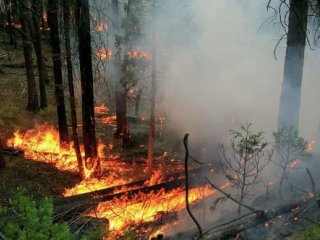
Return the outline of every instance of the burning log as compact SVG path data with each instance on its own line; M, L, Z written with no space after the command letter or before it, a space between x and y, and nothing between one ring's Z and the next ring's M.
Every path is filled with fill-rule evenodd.
M24 153L23 150L19 149L17 149L9 147L5 147L3 150L4 154L16 156L21 155Z
M97 205L101 202L109 201L116 198L120 198L126 195L128 199L133 199L137 194L142 193L147 194L151 192L157 192L164 189L168 191L179 188L183 189L185 182L185 178L178 178L182 173L175 173L165 177L169 181L158 184L150 186L144 186L146 180L143 180L123 185L117 186L88 193L72 196L66 198L58 199L54 201L56 216L55 220L69 219L73 217L78 214L82 213L88 209ZM190 187L195 187L203 184L204 182L195 181ZM193 175L201 170L199 168L189 171ZM131 189L129 190L121 191L121 189Z

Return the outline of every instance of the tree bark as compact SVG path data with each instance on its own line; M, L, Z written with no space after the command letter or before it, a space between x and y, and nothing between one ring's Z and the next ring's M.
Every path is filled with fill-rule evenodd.
M306 35L307 22L308 4L308 0L291 0L290 4L289 21L287 39L287 44L284 68L283 80L281 94L278 122L278 129L285 125L293 125L298 129L299 121L299 116L301 92L301 88L303 72L304 58Z
M46 67L43 56L42 46L41 33L39 27L39 17L40 13L39 9L41 9L40 7L39 0L33 0L32 10L34 11L33 17L34 33L34 41L33 41L36 54L37 58L37 62L39 77L40 102L40 108L43 108L42 109L47 107L47 100L45 83L50 81L49 80L48 74L46 68Z
M121 77L122 73L121 71L122 67L121 58L121 52L118 52L115 62L116 74L117 77L116 82L115 91L116 113L117 129L114 135L117 138L122 138L124 145L129 139L129 134L127 122L127 94L126 85L125 81L121 83ZM117 31L120 32L119 8L118 4L118 0L113 0L112 5ZM130 16L130 10L131 0L128 0L128 6L127 15ZM126 34L128 34L128 30L126 30Z
M22 26L23 46L25 63L27 80L28 94L28 99L27 110L35 112L39 110L37 89L34 75L33 70L32 47L32 43L30 33L31 20L30 12L29 8L30 10L31 5L29 0L23 0L20 4L21 24Z
M63 84L62 74L61 59L61 54L59 36L58 13L58 0L48 0L48 20L51 31L51 39L52 49L53 65L55 89L55 94L56 100L58 121L60 141L61 146L64 147L69 144L69 138L65 106Z
M13 20L12 13L13 15L12 6L12 2L9 0L7 0L5 4L7 5L7 21L8 27L9 41L10 45L14 46L16 49L17 47L15 36L15 29L13 25Z
M68 77L69 92L70 98L70 109L72 128L73 139L74 147L77 159L80 177L84 180L85 177L82 159L80 150L80 146L79 142L77 125L76 104L75 99L73 79L73 74L71 54L70 39L69 33L70 29L70 3L66 1L63 1L63 5L64 25L65 43L66 53L66 57Z
M77 0L77 22L78 26L79 46L80 67L81 77L82 103L82 113L83 135L84 146L86 162L89 161L91 162L91 166L95 167L95 172L100 175L101 170L100 166L100 162L97 155L97 147L95 127L94 99L93 77L92 66L92 56L91 42L90 25L89 8L89 4L88 0ZM96 164L95 166L93 164L96 160Z
M149 132L148 151L148 167L150 171L153 167L153 159L154 147L155 127L155 113L156 83L156 43L155 38L156 40L155 25L156 27L155 20L155 2L153 2L153 23L152 44L152 64L151 85L151 97L150 122Z

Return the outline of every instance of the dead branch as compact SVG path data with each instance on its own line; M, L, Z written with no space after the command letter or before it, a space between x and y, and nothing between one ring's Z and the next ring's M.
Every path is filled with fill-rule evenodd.
M315 182L311 173L307 167L306 169L307 173L310 179L312 187L312 193L315 193Z
M262 210L258 210L251 207L237 200L231 196L232 195L225 192L220 188L214 184L206 177L205 178L206 180L213 188L217 190L229 199L238 204L239 205L240 205L246 208L251 211L256 212L263 212Z
M199 222L197 220L193 214L190 209L189 200L189 188L188 169L188 160L190 156L188 146L188 138L189 134L185 134L184 140L183 141L186 153L185 154L185 190L186 196L185 194L186 204L186 208L189 215L192 219L196 225L199 231L199 238L202 238L203 232L202 234L202 229ZM199 162L195 160L192 157L192 159L198 163L200 163Z

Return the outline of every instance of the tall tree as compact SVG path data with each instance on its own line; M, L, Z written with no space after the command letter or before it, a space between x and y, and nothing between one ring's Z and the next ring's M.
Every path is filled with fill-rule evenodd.
M39 18L42 14L40 10L41 10L41 4L40 0L33 0L32 9L34 14L33 15L32 20L33 18L34 39L33 43L37 58L37 62L39 77L40 102L40 108L46 108L47 106L47 100L45 83L50 81L49 80L49 79L44 60L42 46L41 34L39 24Z
M77 125L76 106L74 89L73 78L73 73L71 53L70 40L70 33L69 35L70 27L70 2L68 1L63 1L64 30L65 38L66 57L67 67L68 80L70 100L70 109L72 128L74 147L77 159L79 171L81 178L85 178L83 164L80 150L80 146L79 142Z
M126 107L127 99L127 92L125 80L122 76L121 67L122 63L121 62L121 53L123 40L118 40L121 38L117 35L115 41L118 49L118 53L116 55L115 65L115 69L117 79L116 80L115 92L116 112L117 126L116 133L113 135L117 138L122 138L124 143L129 139L129 133L127 123L127 105ZM112 0L112 6L114 17L115 26L118 33L120 33L119 4L118 0ZM130 12L130 8L132 0L128 0L127 12L126 35L128 35L128 24Z
M153 157L154 147L155 127L155 110L156 90L156 30L155 32L156 25L155 4L155 0L153 0L153 18L152 39L152 64L151 85L151 95L150 122L149 132L148 153L148 164L149 170L151 170L153 166Z
M285 125L293 125L298 129L299 121L300 100L301 94L301 89L304 61L304 55L306 38L308 6L308 0L291 0L290 2L288 30L287 37L287 44L284 68L283 82L282 84L280 104L278 119L278 127L279 129Z
M7 20L8 32L9 36L9 40L10 44L14 46L16 48L17 46L15 36L15 30L13 24L13 4L11 0L6 0L5 3L7 10L6 8Z
M69 138L66 114L64 95L62 74L61 59L61 54L59 36L58 12L58 0L48 0L48 22L50 27L51 35L52 52L53 64L53 68L55 89L55 93L57 109L58 122L60 141L61 146L65 146L69 144Z
M97 152L97 147L95 127L94 98L93 76L92 65L92 57L91 40L90 27L89 4L89 0L77 0L77 23L78 27L79 49L81 80L82 104L82 113L83 135L84 146L86 162L91 160L91 166L95 167L95 171L98 175L101 172L100 163Z
M32 25L31 20L31 14L30 10L31 8L31 4L30 0L22 0L20 3L20 15L22 28L23 44L24 55L26 71L27 80L28 94L28 99L27 110L36 112L39 108L38 103L38 97L36 84L34 75L33 70L32 47L32 44L30 32L30 26Z

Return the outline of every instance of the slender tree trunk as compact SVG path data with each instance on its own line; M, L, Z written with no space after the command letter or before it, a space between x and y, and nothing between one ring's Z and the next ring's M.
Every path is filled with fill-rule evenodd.
M138 94L135 100L135 116L138 117L139 115L139 108L141 99L142 91L144 90L140 89L139 88Z
M287 46L285 59L284 72L281 94L278 122L278 129L285 125L293 125L298 129L299 121L299 116L301 92L301 88L303 72L304 58L306 35L308 4L308 0L291 0L290 4L289 21L287 39Z
M2 139L0 136L0 169L1 169L5 168L5 164L4 153L2 143Z
M116 57L116 63L117 72L116 70L117 77L115 89L116 111L117 125L117 129L115 134L113 135L117 138L122 138L123 142L123 145L127 143L129 139L129 134L127 122L127 93L126 86L125 82L121 82L121 74L122 76L121 68L122 70L121 61L121 53L117 53L119 54ZM119 33L120 31L118 2L117 0L113 0L112 4L113 10L115 16L115 20L117 23L117 29ZM127 14L129 17L130 13L130 10L131 0L128 1L128 7ZM126 29L126 34L128 34L128 29ZM125 47L125 55L126 53L127 47Z
M96 165L90 164L95 167L95 171L98 175L101 173L100 162L98 158L95 125L94 100L94 94L92 64L92 56L91 42L90 25L89 8L89 4L88 0L77 0L77 22L78 26L79 46L80 67L81 77L82 103L82 116L83 132L83 136L85 155L86 161L91 161L91 163L96 163Z
M59 36L58 13L58 0L48 0L48 20L51 31L51 40L52 48L54 79L55 89L55 93L57 109L58 123L59 129L60 143L62 147L66 147L69 143L69 138L66 114L64 95L62 74L61 59L61 54Z
M32 43L30 33L30 27L32 23L31 22L30 10L31 5L29 0L24 0L20 3L21 25L22 25L23 45L24 55L26 71L27 80L28 94L28 101L27 110L36 112L39 108L38 103L38 97L36 84L34 75L33 70L32 47Z
M82 159L80 149L80 147L78 135L77 123L76 106L74 90L73 77L72 60L71 55L70 38L69 34L70 28L70 3L66 1L63 1L64 24L65 43L66 53L66 57L68 76L69 91L70 99L70 108L72 128L74 147L77 159L80 177L84 180L85 177Z
M148 153L148 167L150 171L152 170L153 166L153 159L154 147L155 127L155 109L156 89L156 40L155 25L156 27L155 20L155 0L153 2L153 18L152 48L152 66L151 87L151 96L150 123L149 132Z
M33 41L36 54L37 58L37 62L39 77L40 102L40 108L43 108L42 109L47 107L47 101L45 83L50 81L47 72L43 56L42 46L41 33L39 27L39 18L40 10L39 12L40 7L39 0L33 0L33 4L32 8L34 12L33 16L34 32L34 41Z
M14 46L16 48L15 32L14 32L15 30L13 24L13 19L12 15L13 13L12 8L12 4L11 0L10 0L6 2L7 8L7 21L8 27L9 41L10 45Z

